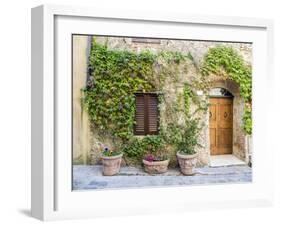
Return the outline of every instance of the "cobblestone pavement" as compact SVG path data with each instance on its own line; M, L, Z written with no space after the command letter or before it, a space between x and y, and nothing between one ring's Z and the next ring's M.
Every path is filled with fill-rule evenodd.
M115 176L102 176L102 166L82 165L73 165L73 190L96 189L104 189L127 188L149 187L160 186L173 186L196 185L218 184L231 183L246 183L252 181L252 169L247 166L237 166L215 167L207 167L197 168L195 176L185 176L180 173L179 169L169 169L167 173L159 175L150 175L144 172L142 168L128 167L122 167L119 174Z

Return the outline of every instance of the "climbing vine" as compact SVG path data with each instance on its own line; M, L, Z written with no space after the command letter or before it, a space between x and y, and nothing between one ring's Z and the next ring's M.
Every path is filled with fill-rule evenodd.
M196 146L201 146L199 143L199 136L201 131L204 126L202 119L197 113L201 112L204 114L208 110L207 105L204 100L200 101L198 97L193 90L191 85L185 82L183 89L183 93L179 93L177 99L173 104L169 105L171 109L169 109L173 115L172 120L168 121L166 127L162 127L163 132L166 142L173 146L175 151L179 151L188 154L194 154ZM181 111L182 111L182 114L177 114ZM191 109L192 105L194 109ZM182 115L184 115L183 119Z
M142 138L133 136L133 131L135 112L135 92L141 92L162 91L163 87L167 78L171 79L174 84L178 82L180 73L186 72L188 66L185 62L192 59L191 53L184 54L176 51L162 51L158 53L153 53L147 50L139 53L125 50L111 49L105 44L101 44L93 39L90 52L89 63L90 77L87 85L84 91L84 102L88 112L91 121L97 130L102 135L111 136L114 140L118 139L122 143L120 147L127 157L139 159L148 151L155 153L156 149L161 150L166 141L163 135L163 131L160 127L159 135L147 136ZM159 108L164 99L164 95L158 95L160 104ZM175 113L178 110L174 108ZM170 106L166 102L165 105Z
M188 117L188 116L190 113L191 98L194 97L194 94L190 88L189 85L185 84L184 89L183 96L184 94L184 112L186 117Z
M243 126L244 130L247 134L251 134L252 132L251 104L252 98L252 82L251 67L245 63L242 57L231 47L226 46L222 45L217 46L209 49L208 53L205 55L202 66L202 73L204 77L210 74L215 74L221 76L225 78L229 78L234 81L239 85L240 89L240 93L245 102L245 109L243 119Z
M179 69L175 66L178 70L172 69L171 64L179 65L183 61L187 60L190 56L189 54L183 54L179 52L175 52L163 51L157 54L151 52L147 50L139 53L125 50L111 49L105 44L100 44L93 38L89 60L89 68L91 72L89 81L84 92L85 96L84 101L91 120L96 127L101 132L120 139L124 141L128 140L132 137L133 132L135 109L135 98L134 93L139 92L148 92L160 90L163 85L164 79L170 75L177 75ZM163 61L166 63L164 67Z
M195 93L192 86L191 85L186 83L185 85L184 83L184 89L183 93L184 97L184 105L185 109L184 110L186 117L191 114L190 108L192 103L193 104L197 107L196 108L193 113L194 116L196 113L201 111L202 112L206 113L208 109L208 103L206 100L202 99L199 98Z
M153 89L153 84L149 82L151 77L153 76L153 65L155 61L155 55L147 51L141 52L139 55L129 51L119 50L111 50L105 45L99 44L93 39L89 61L89 66L91 73L89 82L85 90L85 98L84 100L91 120L100 131L122 139L128 139L132 134L134 122L135 105L134 92L141 91L145 92Z
M199 131L203 126L199 126L199 118L194 116L200 112L206 113L208 106L207 100L199 97L195 91L198 87L196 83L192 81L184 83L182 90L177 91L178 96L172 100L164 93L163 88L169 83L180 84L180 74L186 74L188 70L189 62L194 63L194 59L190 53L187 54L175 51L163 51L156 53L146 50L139 53L127 50L111 49L105 44L100 44L93 38L89 59L89 69L90 73L87 85L84 90L84 102L91 121L96 131L101 135L109 136L115 141L121 142L120 149L125 153L125 157L139 159L143 157L148 151L153 153L162 149L165 144L173 145L177 147L190 145L191 149L197 143ZM241 95L247 104L246 105L243 121L245 130L249 135L251 132L251 69L246 65L241 57L231 48L223 46L219 46L211 49L205 57L202 66L202 75L200 87L207 87L208 80L203 77L212 73L226 77L228 76L240 85ZM133 129L135 122L135 92L155 92L157 91L163 91L162 95L158 95L159 102L160 122L159 135L140 137L133 136ZM185 140L183 145L183 136L191 137L193 139ZM179 123L181 120L181 115L184 115L184 123Z

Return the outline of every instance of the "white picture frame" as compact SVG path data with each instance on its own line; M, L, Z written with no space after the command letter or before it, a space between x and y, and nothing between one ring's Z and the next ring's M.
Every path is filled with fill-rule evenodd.
M272 95L274 79L272 71L273 49L273 24L271 20L247 18L173 14L155 14L151 12L114 11L79 7L48 5L44 5L32 9L32 203L32 216L42 220L49 220L123 215L181 211L201 209L242 207L271 205L273 200L273 178L268 176L273 168L273 152L269 141L270 129L266 122L268 118L268 109L272 102L266 100L266 96ZM104 191L75 192L71 191L71 136L69 137L71 129L71 119L69 113L71 105L69 96L71 87L61 84L69 84L71 75L71 68L69 55L71 51L68 38L71 33L88 34L157 37L175 37L176 33L181 38L208 40L253 41L253 117L254 121L253 134L254 159L253 172L253 182L249 184L233 184L200 186L110 190Z

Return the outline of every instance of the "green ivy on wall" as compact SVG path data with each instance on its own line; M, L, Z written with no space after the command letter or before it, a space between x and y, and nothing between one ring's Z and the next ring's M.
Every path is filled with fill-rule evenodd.
M245 107L243 119L243 126L244 130L247 134L251 134L252 132L251 104L252 98L252 82L251 67L248 65L246 65L242 57L231 47L226 46L222 45L217 46L209 49L208 53L205 56L201 67L203 76L206 76L210 74L214 74L225 78L229 78L234 81L239 85L240 89L240 93L245 102Z
M202 116L207 112L208 106L205 100L202 99L200 100L194 91L192 85L185 83L183 89L183 93L178 93L178 97L173 101L175 102L170 104L166 103L169 107L169 114L173 114L172 120L162 127L162 133L167 143L173 146L174 151L179 151L190 154L194 154L196 146L202 147L199 143L199 137L200 133L204 126ZM197 115L198 111L204 114ZM182 114L176 114L181 110Z
M252 112L250 107L246 106L245 107L243 118L243 121L244 129L247 134L252 134Z
M185 84L184 87L184 93L183 91L184 99L184 112L186 117L188 117L188 116L190 113L191 98L194 97L194 94L191 89L189 85L187 84Z
M165 143L177 143L181 135L182 128L177 127L175 121L177 112L182 111L186 118L191 118L191 105L196 105L197 107L193 109L193 116L199 111L207 112L208 108L208 101L202 99L197 96L195 92L196 88L195 84L185 83L181 96L172 102L165 102L165 95L158 95L160 116L161 116L161 105L165 104L165 119L170 116L171 121L165 123L168 125L164 128L160 118L160 130L159 135L140 137L136 138L133 134L133 129L135 122L135 92L150 92L161 91L168 77L171 81L178 85L180 73L186 73L189 65L187 61L194 63L193 58L190 53L185 54L180 52L172 51L164 51L157 53L153 53L148 50L138 53L126 50L111 49L105 44L100 44L93 38L89 59L89 68L91 72L88 83L84 91L84 103L88 112L90 120L100 134L112 137L116 142L116 139L120 141L121 145L120 147L127 157L131 158L140 159L148 151L153 152L157 149L161 149ZM219 46L210 50L203 60L202 70L203 76L213 73L219 75L228 76L240 85L241 95L247 103L243 120L245 131L250 135L252 127L250 102L251 104L251 71L249 67L245 65L243 60L233 49L223 46ZM208 81L200 78L204 87Z
M92 71L89 84L84 91L85 93L85 98L84 100L89 113L90 119L99 130L118 138L124 139L128 139L132 134L134 122L135 104L135 100L134 93L141 90L143 92L152 90L154 85L149 82L153 74L153 65L156 56L147 51L136 54L132 52L121 50L110 50L106 45L98 44L93 38L89 60L89 66Z
M173 82L178 82L178 78L179 74L182 70L182 66L187 67L184 63L192 58L191 53L185 54L175 51L162 51L156 54L149 51L148 50L138 53L132 51L113 49L108 48L107 44L100 44L93 38L89 60L89 68L91 72L89 81L84 91L84 102L88 112L91 121L98 130L100 134L110 136L116 141L116 138L121 141L121 147L126 157L140 159L149 149L158 148L165 143L160 128L160 134L156 136L136 137L133 136L133 130L135 115L135 92L144 92L161 91L166 78L173 78ZM164 95L158 95L159 103L164 97Z
M100 132L105 133L114 137L119 138L124 141L129 140L133 134L135 107L135 98L134 93L139 92L145 92L158 91L161 87L166 77L177 75L179 69L177 65L191 57L189 53L185 55L179 52L165 51L155 54L147 50L140 53L125 50L109 49L107 45L98 43L93 38L89 60L89 68L91 71L90 80L84 92L84 101L90 117L90 119ZM166 67L161 63L165 62Z

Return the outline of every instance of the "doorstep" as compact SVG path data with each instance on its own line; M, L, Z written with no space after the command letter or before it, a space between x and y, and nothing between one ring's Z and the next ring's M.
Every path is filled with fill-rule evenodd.
M214 155L210 157L210 167L216 167L227 166L231 166L246 165L246 163L235 156L230 154L226 154L228 155Z

